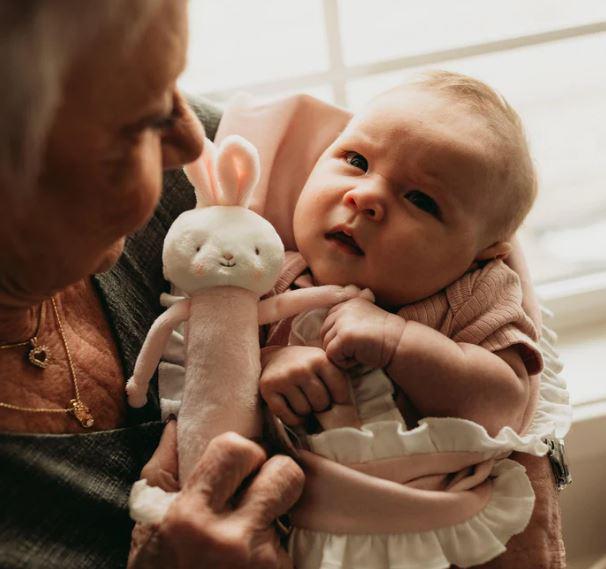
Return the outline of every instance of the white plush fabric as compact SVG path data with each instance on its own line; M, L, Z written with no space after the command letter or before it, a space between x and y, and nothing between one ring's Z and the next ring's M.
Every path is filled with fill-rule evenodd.
M156 524L161 522L168 508L177 495L177 493L169 493L157 487L152 487L148 485L146 480L144 479L138 481L133 485L129 499L130 514L135 521L146 524Z

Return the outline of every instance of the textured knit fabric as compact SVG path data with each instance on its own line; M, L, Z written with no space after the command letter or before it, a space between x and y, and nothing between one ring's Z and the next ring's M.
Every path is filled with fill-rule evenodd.
M543 366L541 353L536 344L538 337L535 327L522 308L522 291L517 274L501 261L497 260L486 264L483 268L467 273L447 288L426 299L402 307L397 313L404 318L421 323L441 332L455 341L475 344L494 352L516 345L520 347L523 360L530 375L539 373ZM278 294L288 289L291 285L297 288L314 285L305 261L299 253L287 252L282 272L272 294ZM274 324L266 331L265 346L287 345L292 319L288 319Z
M158 395L155 386L151 391L149 404L141 410L131 410L127 428L110 431L78 435L40 435L0 434L0 568L5 569L69 568L82 569L120 568L125 566L129 548L132 526L127 507L130 487L158 444L163 425L159 421ZM165 174L163 196L154 216L145 228L127 240L125 252L111 271L94 278L121 356L125 378L131 375L137 355L151 324L161 311L158 296L169 288L162 276L161 250L165 234L175 217L195 204L193 192L181 171ZM221 116L219 110L205 103L192 105L205 125L207 136L213 138Z
M475 344L494 352L516 345L520 347L522 357L530 376L539 373L543 367L541 354L537 347L538 336L534 325L522 308L522 291L519 279L516 273L499 259L488 263L482 268L465 274L446 289L426 299L403 307L398 313L403 318L419 322L439 331L456 342Z

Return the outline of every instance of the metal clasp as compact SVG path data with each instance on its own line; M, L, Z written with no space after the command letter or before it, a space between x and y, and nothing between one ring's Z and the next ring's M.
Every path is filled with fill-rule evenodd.
M565 451L565 445L563 440L555 437L549 437L543 440L549 446L548 455L556 483L557 489L560 491L572 483L572 476L571 476Z

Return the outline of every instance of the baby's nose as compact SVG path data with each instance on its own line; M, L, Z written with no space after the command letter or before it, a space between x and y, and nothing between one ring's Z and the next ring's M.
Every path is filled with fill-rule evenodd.
M375 221L378 221L382 219L384 215L384 207L379 197L374 193L370 191L350 190L345 196L344 200L346 205L359 211L367 217Z

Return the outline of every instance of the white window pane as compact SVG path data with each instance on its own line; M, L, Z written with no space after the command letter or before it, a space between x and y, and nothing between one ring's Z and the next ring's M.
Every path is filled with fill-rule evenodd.
M483 80L501 92L519 112L525 124L540 178L540 194L522 235L535 279L545 281L606 268L606 187L606 65L606 33L449 62L438 67L468 74ZM351 82L348 95L352 108L358 108L363 100L401 81L419 70L409 69Z
M555 28L573 26L606 19L606 1L598 0L510 0L497 2L484 0L467 0L460 2L449 0L424 0L414 3L397 0L339 0L339 10L346 62L350 65L366 63L488 41L546 31Z
M322 5L321 0L267 0L260 1L239 0L191 0L189 4L190 20L190 41L187 67L179 83L186 92L193 93L222 90L241 85L246 85L324 70L327 66L327 56Z
M301 89L285 89L277 90L267 95L259 95L254 93L250 93L257 102L270 102L273 100L282 98L290 95L305 94L309 95L326 102L330 104L335 104L333 90L328 84L316 87L312 87ZM239 90L231 91L222 92L220 97L204 95L205 97L221 106L225 104Z
M567 380L572 405L578 405L600 400L606 400L606 383L603 379L603 372L600 368L606 343L606 331L603 324L581 330L576 330L572 333L563 333L560 337L557 346L561 359L565 364L564 376Z

